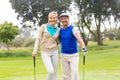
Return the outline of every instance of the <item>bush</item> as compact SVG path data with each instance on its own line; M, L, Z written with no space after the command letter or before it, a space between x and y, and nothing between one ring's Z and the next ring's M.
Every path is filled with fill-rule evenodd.
M17 47L15 48L22 47L29 47L34 46L34 39L30 38L20 38L13 40L10 44L9 42L9 46L12 47Z
M31 56L32 49L28 49L26 48L24 49L20 49L12 50L14 49L10 50L0 50L0 57L24 57Z

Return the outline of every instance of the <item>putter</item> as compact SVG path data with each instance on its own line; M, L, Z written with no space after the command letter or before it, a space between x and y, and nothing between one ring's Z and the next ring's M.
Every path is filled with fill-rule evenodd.
M34 69L34 80L36 80L36 73L35 69L36 65L36 61L35 57L33 57Z
M83 55L83 80L85 79L85 55Z

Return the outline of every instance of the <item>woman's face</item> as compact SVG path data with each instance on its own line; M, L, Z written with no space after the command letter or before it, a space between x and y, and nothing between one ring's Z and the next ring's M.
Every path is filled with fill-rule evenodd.
M57 22L58 19L56 15L50 15L48 19L49 24L52 26L54 26Z

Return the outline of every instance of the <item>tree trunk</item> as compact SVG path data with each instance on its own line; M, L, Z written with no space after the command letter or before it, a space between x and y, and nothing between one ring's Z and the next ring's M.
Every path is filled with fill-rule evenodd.
M103 45L102 37L101 36L101 32L99 27L98 25L97 34L98 35L97 42L98 45Z
M97 36L98 34L97 43L99 45L103 45L103 40L102 39L100 27L101 27L101 18L99 14L98 25L96 25L97 27Z
M9 50L9 46L7 42L6 44L7 48L7 50Z

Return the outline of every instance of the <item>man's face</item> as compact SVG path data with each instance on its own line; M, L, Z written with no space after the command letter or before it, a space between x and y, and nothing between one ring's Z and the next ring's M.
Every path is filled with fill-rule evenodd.
M69 18L65 16L63 16L60 18L61 24L62 22L63 27L66 26L70 25L69 24Z

